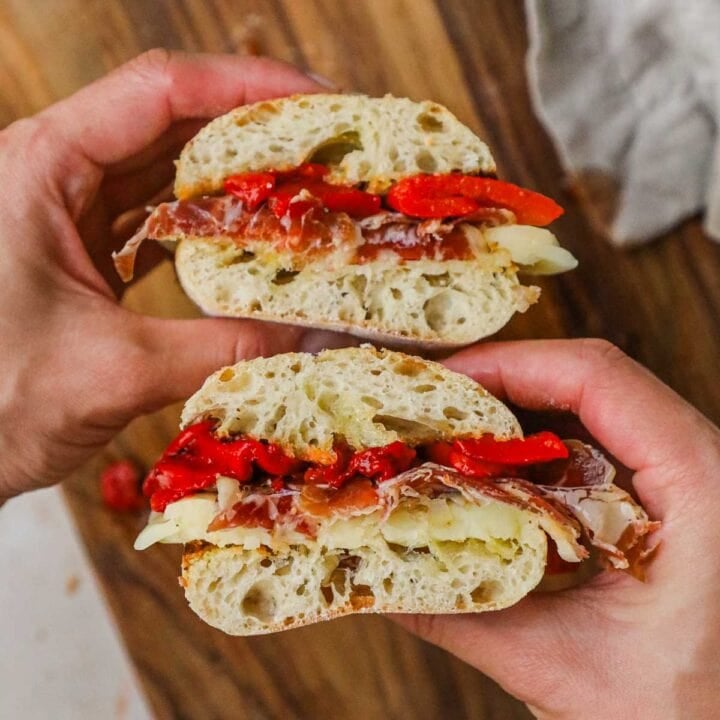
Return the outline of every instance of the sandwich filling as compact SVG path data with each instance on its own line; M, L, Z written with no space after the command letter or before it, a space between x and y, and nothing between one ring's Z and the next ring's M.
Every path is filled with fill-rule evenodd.
M153 509L149 524L135 541L139 550L158 542L188 542L202 540L218 545L237 544L247 547L275 547L295 543L358 543L368 526L381 527L387 541L407 546L429 537L453 543L476 537L481 527L495 527L493 538L513 538L519 531L522 511L529 511L552 540L562 561L576 563L588 556L587 546L594 546L608 565L640 574L649 553L645 546L645 535L656 527L630 496L612 483L614 469L596 450L575 441L563 441L550 432L500 441L488 436L413 446L397 441L381 447L356 450L345 445L336 445L332 462L322 463L293 458L281 446L243 436L219 436L213 420L203 420L188 427L172 442L147 477L144 488Z
M572 269L577 263L570 253L559 246L553 234L541 228L563 214L560 205L542 195L493 178L460 174L416 175L400 180L384 195L367 192L361 188L326 183L331 168L317 163L305 163L294 169L246 173L226 178L222 195L185 199L157 206L137 232L114 257L117 271L124 280L131 280L137 251L144 240L175 241L181 238L202 238L234 243L244 251L246 260L268 251L292 260L292 267L299 271L305 264L340 254L343 264L363 264L386 256L397 262L420 260L485 260L492 257L498 268L517 266L531 273L546 274Z

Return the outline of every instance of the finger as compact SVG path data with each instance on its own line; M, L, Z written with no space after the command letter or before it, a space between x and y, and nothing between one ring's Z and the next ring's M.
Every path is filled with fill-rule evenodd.
M463 351L444 361L447 366L470 375L490 390L518 405L532 409L568 410L576 414L592 435L626 466L638 471L663 468L662 478L674 477L670 485L683 493L687 492L686 482L709 483L711 475L700 472L688 474L688 459L692 458L696 465L699 458L717 447L717 428L652 374L609 343L598 340L550 340L485 344ZM658 498L647 497L660 490L657 484L650 486L643 483L652 473L636 474L636 486L643 502Z
M166 133L145 150L127 160L107 168L101 187L104 199L109 215L113 217L135 208L147 205L152 197L169 185L170 192L165 199L169 200L175 198L172 192L173 182L176 171L175 161L179 156L184 146L207 121L188 121L177 123ZM182 132L176 132L175 128L180 125L184 126ZM172 136L172 142L165 141L167 134Z
M126 332L133 335L137 349L131 362L134 392L129 394L124 388L121 398L106 400L111 412L118 413L118 406L112 407L113 403L119 403L123 414L130 417L156 410L178 400L185 399L197 390L209 375L220 368L244 360L290 352L315 352L328 347L344 346L356 342L354 338L326 331L309 331L300 327L243 319L206 319L182 320L154 318L119 310L127 316L122 321Z
M214 117L238 105L293 93L318 91L323 87L290 65L267 58L230 55L188 54L154 49L138 57L101 79L45 111L45 116L53 125L57 135L98 166L118 163L138 153L158 138L176 121L191 118Z
M176 121L152 143L137 153L117 163L112 164L105 167L105 175L110 176L126 175L142 169L150 165L159 158L165 157L177 148L181 148L208 122L209 118Z
M574 591L553 596L540 594L527 596L513 607L494 613L446 615L393 615L389 618L414 634L448 651L495 680L509 693L525 702L536 704L542 699L555 694L552 683L556 682L558 673L565 674L578 660L573 656L580 647L582 653L587 653L587 647L583 647L587 617L592 617L591 607L574 597ZM585 656L582 666L587 669L591 659Z
M304 352L317 353L326 349L340 348L357 346L363 342L362 340L349 334L323 330L311 330L305 332L302 337L301 345Z
M138 390L131 409L133 414L153 411L179 399L185 399L198 389L207 376L219 368L239 361L293 351L315 349L319 337L301 328L251 320L225 319L171 320L141 316L132 316L141 352L134 363Z

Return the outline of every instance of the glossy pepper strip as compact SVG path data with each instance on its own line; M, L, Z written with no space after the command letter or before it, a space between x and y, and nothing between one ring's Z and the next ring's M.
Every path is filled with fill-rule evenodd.
M429 460L443 466L452 468L465 475L481 478L501 477L516 474L515 468L507 464L486 462L469 456L459 450L456 443L436 442L426 447L426 454Z
M188 495L213 486L219 473L212 468L195 466L184 458L169 458L163 457L152 469L145 480L143 488L144 494L150 497L150 504L152 509L157 512L162 512L167 505ZM244 481L249 479L249 471L248 476Z
M550 432L541 432L527 437L499 441L488 435L476 439L458 440L454 444L461 452L473 458L487 462L514 465L527 465L548 462L554 460L568 458L569 450L558 436Z
M262 202L267 201L270 208L277 217L288 215L292 218L298 218L313 209L323 207L332 212L344 212L353 217L365 217L379 212L381 205L381 197L355 188L326 183L323 178L328 174L327 166L314 163L305 163L291 171L270 171L254 173L246 173L230 176L224 182L224 191L241 199L247 208L252 211L258 208ZM308 200L292 200L304 189L313 196L315 202Z
M437 218L468 215L484 207L495 207L507 209L514 213L519 224L543 226L558 218L564 211L555 201L539 193L497 179L457 174L417 175L399 181L391 189L385 200L390 207L407 215L422 218Z
M256 173L248 173L232 176L227 178L224 183L224 188L227 194L231 194L241 199L248 210L253 211L257 209L261 204L271 196L276 183L276 177L274 173L270 172L260 172Z
M170 503L187 495L213 486L219 474L231 477L243 483L252 479L254 466L270 476L287 476L299 471L303 464L288 456L277 446L246 438L226 439L216 437L213 433L214 421L202 421L186 428L172 442L146 478L144 485L144 493L151 497L151 508L156 511L162 511Z
M297 460L285 454L279 446L246 438L221 438L214 434L215 421L206 420L185 428L172 442L146 479L143 492L151 497L151 507L160 513L170 503L188 495L213 486L219 474L234 478L243 483L250 481L257 469L267 476L275 490L283 489L284 477L337 490L354 477L383 482L414 466L418 452L400 441L356 452L344 445L335 447L336 459L332 465L315 465ZM489 436L476 439L431 443L421 448L421 456L472 477L497 477L522 476L524 466L568 457L568 450L555 434L545 432L522 439L498 441Z
M489 435L474 439L460 440L452 442L435 442L426 447L425 452L428 459L435 463L456 469L460 473L473 477L497 477L518 476L522 474L522 468L530 465L544 463L569 457L569 450L558 436L550 432L542 432L528 437L499 441Z
M321 180L312 179L306 180L299 179L286 182L278 186L276 190L270 195L268 203L270 208L277 217L282 217L288 213L293 217L299 217L315 204L307 200L292 201L304 189L314 197L321 206L333 212L344 212L351 216L360 218L375 214L381 210L381 197L354 188L332 185Z

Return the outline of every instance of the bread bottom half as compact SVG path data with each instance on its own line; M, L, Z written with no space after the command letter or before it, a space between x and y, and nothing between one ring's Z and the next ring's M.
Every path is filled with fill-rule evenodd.
M440 518L448 508L430 507L420 513L431 516L429 523L401 512L386 526L376 515L333 522L332 533L322 532L318 539L274 545L211 544L205 541L186 544L181 581L191 608L207 623L231 635L253 635L288 629L352 613L443 613L476 612L500 609L516 603L539 583L544 573L547 549L546 536L530 513L492 501L481 508L464 510L451 507L453 517Z
M515 312L524 312L538 297L539 289L520 285L514 267L493 267L474 260L420 260L401 262L380 260L359 264L325 266L311 263L298 271L288 271L268 254L262 257L245 252L235 244L209 239L192 238L180 240L175 260L179 279L186 293L205 313L216 316L249 317L345 331L376 340L394 343L412 342L429 346L449 347L464 345L496 332L508 322Z

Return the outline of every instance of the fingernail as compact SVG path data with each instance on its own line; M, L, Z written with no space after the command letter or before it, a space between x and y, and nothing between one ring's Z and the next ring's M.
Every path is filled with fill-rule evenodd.
M324 76L314 72L309 71L304 74L308 77L315 82L329 89L338 90L340 89L338 84Z

